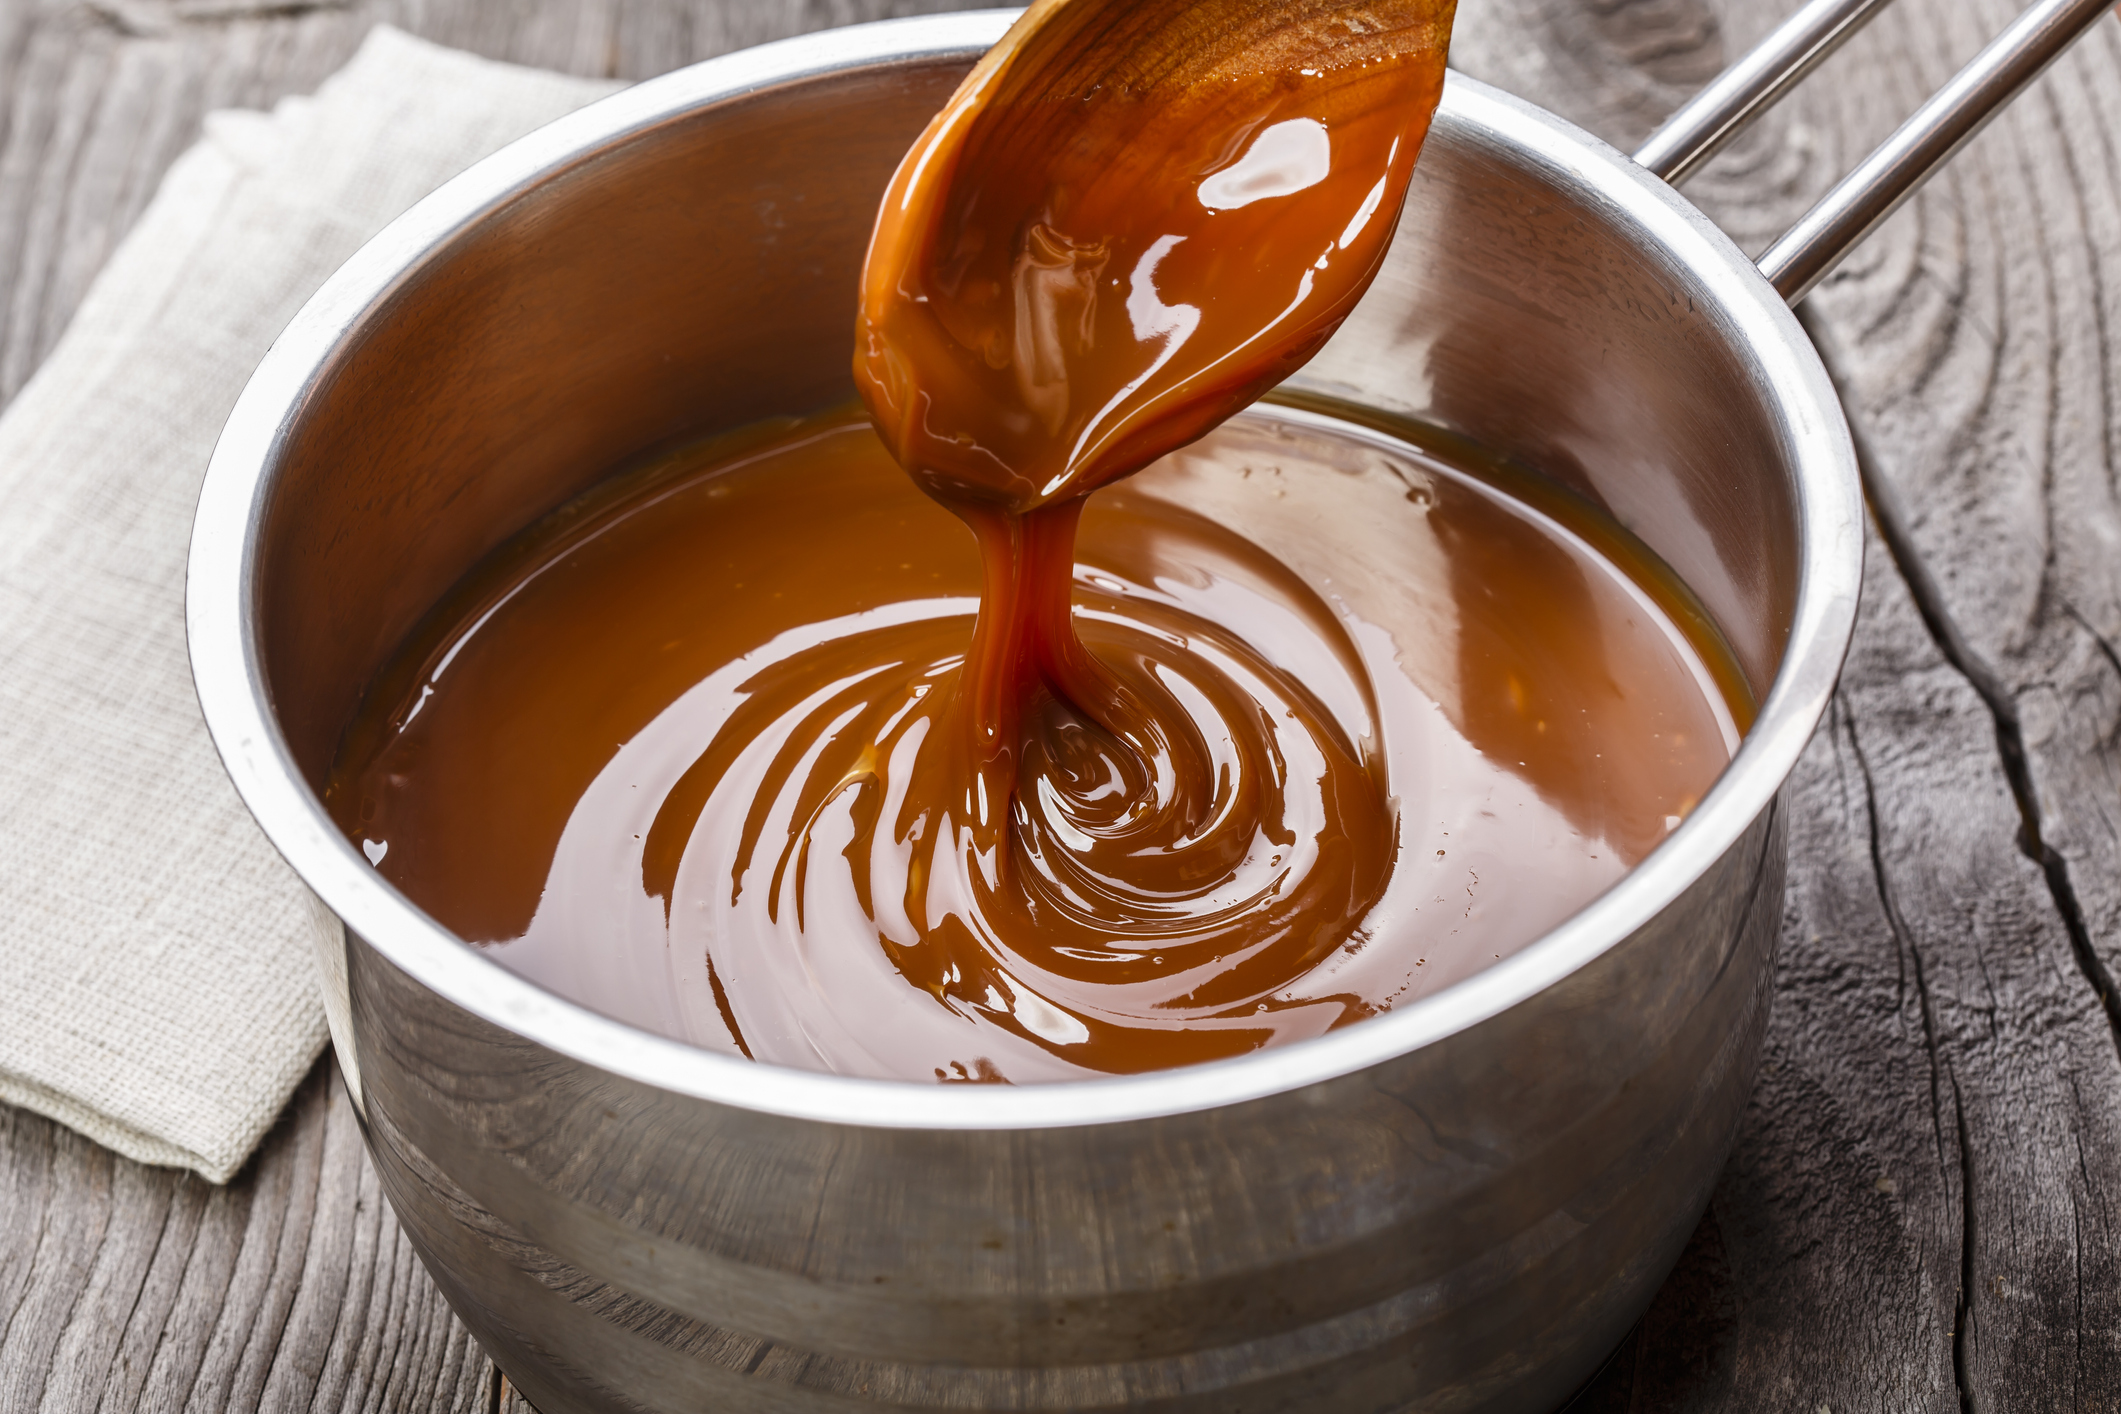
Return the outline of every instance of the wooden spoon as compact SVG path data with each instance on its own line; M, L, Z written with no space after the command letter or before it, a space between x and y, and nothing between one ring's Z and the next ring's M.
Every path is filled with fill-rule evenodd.
M958 510L1013 516L1085 494L1200 436L1306 362L1346 317L1379 268L1440 92L1454 0L1038 0L980 62L900 164L880 211L861 285L854 375L882 436L923 487Z

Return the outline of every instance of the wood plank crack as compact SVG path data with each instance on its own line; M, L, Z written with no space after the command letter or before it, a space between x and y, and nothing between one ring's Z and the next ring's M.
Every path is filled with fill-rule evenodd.
M1962 1414L1980 1414L1968 1368L1975 1315L1977 1234L1972 1153L1961 1093L1956 1076L1951 1077L1958 1147L1961 1220L1961 1253L1959 1288L1954 1322L1952 1363Z
M1809 306L1799 306L1797 316L1815 344L1842 401L1856 451L1866 499L1883 540L1925 626L1943 657L1970 685L1992 718L2000 761L2021 819L2018 847L2040 869L2070 942L2073 958L2104 1012L2117 1057L2121 1059L2121 995L2093 940L2064 855L2043 839L2041 806L2033 779L2016 699L1992 664L1970 644L1950 611L1939 583L1915 546L1897 486L1885 469L1874 439L1839 358L1838 344Z
M1873 775L1858 734L1854 718L1836 694L1829 730L1839 730L1848 740L1863 785L1870 860L1880 905L1897 945L1912 969L1929 1070L1929 1096L1939 1175L1946 1172L1941 1105L1943 1074L1934 1008L1921 951L1899 908L1886 866L1879 822L1879 808Z

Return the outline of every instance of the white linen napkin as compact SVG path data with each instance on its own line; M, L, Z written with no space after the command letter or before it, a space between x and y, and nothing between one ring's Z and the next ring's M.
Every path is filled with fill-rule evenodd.
M183 640L184 567L192 512L214 442L249 374L298 307L361 243L428 191L505 143L617 87L483 60L382 28L312 97L286 99L271 113L215 112L97 280L53 354L0 417L0 1099L47 1115L130 1157L227 1181L239 1169L327 1040L311 968L319 931L338 928L269 846L230 787L200 719Z

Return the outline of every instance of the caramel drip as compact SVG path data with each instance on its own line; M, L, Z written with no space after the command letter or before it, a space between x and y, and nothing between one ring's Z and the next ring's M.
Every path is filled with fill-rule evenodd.
M1083 499L1214 427L1306 361L1348 314L1380 264L1441 87L1450 6L1428 3L1196 7L1068 1L1036 5L973 73L908 154L885 195L863 277L854 375L880 433L914 481L972 528L983 561L982 610L943 721L912 758L913 789L880 827L919 843L904 908L919 941L886 945L900 972L948 1006L1020 996L1001 1012L1096 1070L1137 1070L1246 1049L1260 1041L1259 1014L1295 1003L1277 993L1351 935L1385 887L1398 845L1382 770L1296 692L1285 694L1302 741L1286 743L1230 676L1189 676L1184 653L1153 646L1103 659L1078 637L1070 601ZM1102 983L1101 1002L1062 1006L1058 981ZM1024 1018L1057 1006L1070 1025L1042 1028ZM1336 1021L1367 1012L1350 996Z

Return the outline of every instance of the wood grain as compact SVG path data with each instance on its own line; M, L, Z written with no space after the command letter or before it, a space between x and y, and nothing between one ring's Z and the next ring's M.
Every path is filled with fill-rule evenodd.
M429 1284L381 1196L350 1106L329 1069L319 1068L238 1181L218 1189L190 1175L137 1166L43 1119L8 1109L0 1127L0 1410L490 1410L498 1390L494 1372Z
M2121 594L2121 25L2103 24L1811 299L1869 427L1891 541L1871 544L1859 631L1833 712L1790 785L1792 869L1775 1014L1762 1081L1710 1212L1654 1308L1577 1405L1586 1411L2111 1409L2121 1401L2121 1031ZM42 1119L0 1109L0 1410L492 1410L518 1404L436 1296L379 1196L343 1092L321 1068L238 1181L224 1189L123 1161ZM263 105L315 86L379 19L498 59L635 78L787 33L938 5L850 0L0 0L0 401L33 374L105 258L210 107ZM1790 0L1465 0L1454 61L1627 146L1791 7ZM2009 0L1904 0L1686 189L1748 249L1758 250L2009 17Z

